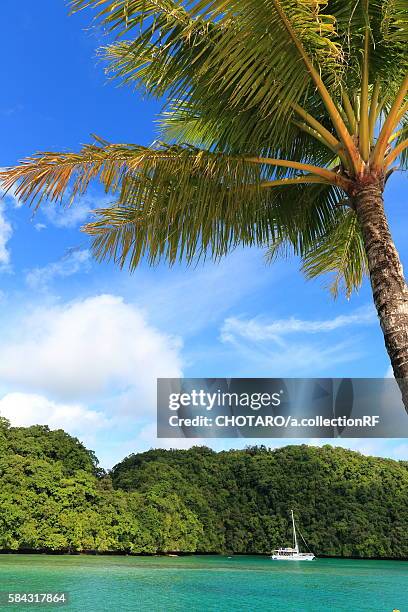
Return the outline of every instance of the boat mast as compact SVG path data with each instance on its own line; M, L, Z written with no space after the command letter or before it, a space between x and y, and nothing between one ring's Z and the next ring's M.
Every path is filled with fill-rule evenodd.
M299 551L297 539L295 523L294 518L293 510L291 510L291 513L293 528L294 547L296 552L297 554Z

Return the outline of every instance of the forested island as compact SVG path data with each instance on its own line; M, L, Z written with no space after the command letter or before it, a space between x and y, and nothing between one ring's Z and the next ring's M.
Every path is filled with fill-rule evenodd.
M97 457L79 441L61 430L52 431L46 425L15 429L4 419L0 419L0 547L1 551L82 552L153 554L170 552L199 553L269 553L271 549L291 541L288 511L293 508L310 547L317 555L355 557L408 558L408 462L363 456L359 453L331 447L290 446L272 451L262 446L217 453L208 448L198 446L188 450L154 450L129 456L108 472L98 467Z

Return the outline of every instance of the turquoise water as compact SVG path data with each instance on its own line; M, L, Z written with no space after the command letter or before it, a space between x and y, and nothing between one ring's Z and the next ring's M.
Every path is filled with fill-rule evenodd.
M261 557L163 557L125 557L0 555L0 591L26 592L63 591L69 592L70 602L64 606L40 606L43 610L102 611L151 611L204 612L208 611L227 612L283 611L288 612L355 612L390 612L395 608L403 612L408 612L408 562L340 560L327 559L310 562L277 562ZM40 609L27 606L2 606L2 610Z

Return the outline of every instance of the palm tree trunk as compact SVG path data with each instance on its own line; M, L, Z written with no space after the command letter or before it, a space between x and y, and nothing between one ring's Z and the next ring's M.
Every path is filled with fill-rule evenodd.
M401 262L390 232L384 209L383 194L383 181L361 186L357 191L354 197L354 203L357 216L362 231L368 265L374 301L380 321L387 349L395 376L400 387L405 408L408 412L408 288L405 280Z

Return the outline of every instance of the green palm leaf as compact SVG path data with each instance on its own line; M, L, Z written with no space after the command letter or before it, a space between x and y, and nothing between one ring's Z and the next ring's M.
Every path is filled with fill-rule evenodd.
M62 202L65 193L82 194L96 178L113 194L117 204L96 212L96 219L84 228L91 236L97 258L111 258L133 270L144 256L152 263L210 257L217 259L239 245L269 247L270 258L287 251L302 258L305 275L334 274L334 294L343 287L347 293L358 287L367 267L361 234L353 208L349 204L366 173L374 169L380 177L407 163L407 36L408 12L404 0L137 0L73 0L72 11L96 8L96 19L118 38L101 50L109 76L163 100L164 108L158 120L159 140L166 140L151 147L110 144L100 139L76 153L38 153L0 175L5 189L16 187L19 198L38 204L43 197Z
M367 273L367 258L365 253L363 240L355 213L351 210L347 210L337 218L335 223L331 226L323 237L304 255L302 268L307 278L314 278L323 274L329 274L333 276L330 286L331 291L335 297L343 290L349 298L352 291L360 287L364 277Z

